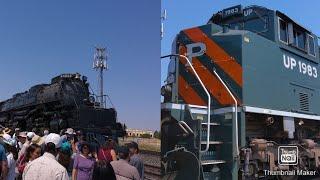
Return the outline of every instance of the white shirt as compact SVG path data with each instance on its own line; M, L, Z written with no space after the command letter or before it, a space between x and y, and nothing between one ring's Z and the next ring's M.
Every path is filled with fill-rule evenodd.
M55 157L51 154L46 152L40 157L27 164L25 168L22 176L23 180L69 180L69 177L67 172L65 168L56 161Z
M21 149L18 154L18 158L19 160L21 156L24 155L27 149L30 145L31 141L30 143L27 139L26 142L22 145Z
M16 174L15 169L16 165L16 161L14 160L13 155L12 153L7 153L8 170L7 180L15 180Z

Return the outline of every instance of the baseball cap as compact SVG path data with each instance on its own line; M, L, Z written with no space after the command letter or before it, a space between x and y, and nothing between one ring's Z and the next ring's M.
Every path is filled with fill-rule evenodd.
M35 133L33 132L28 132L27 135L28 138L31 139L34 137Z
M55 144L56 149L57 148L60 148L62 143L61 144L61 139L60 135L59 135L55 133L51 133L46 137L45 141L45 145L46 144L50 142L54 144Z

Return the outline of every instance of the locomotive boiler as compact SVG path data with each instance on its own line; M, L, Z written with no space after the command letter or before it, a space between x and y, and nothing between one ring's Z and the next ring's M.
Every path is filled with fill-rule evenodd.
M20 129L29 131L34 130L39 131L45 129L50 129L51 132L58 132L62 129L71 127L86 132L98 133L103 135L120 137L125 134L123 127L117 120L117 114L115 108L100 108L100 104L96 102L94 97L89 90L89 84L86 77L76 73L74 74L62 74L52 79L50 84L41 84L33 86L27 91L13 95L13 97L0 103L0 123L2 126L16 128L14 127L19 127Z
M258 6L235 6L223 10L213 15L206 25L182 30L176 37L173 42L171 60L169 64L166 83L161 90L163 97L161 113L161 150L162 172L164 179L265 179L288 178L297 179L300 175L304 177L319 177L320 161L320 101L319 54L318 37L311 31L299 24L283 13Z

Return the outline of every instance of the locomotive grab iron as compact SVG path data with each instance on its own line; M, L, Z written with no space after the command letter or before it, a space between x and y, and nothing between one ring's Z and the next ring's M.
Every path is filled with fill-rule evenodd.
M2 102L0 102L0 123L2 126L15 128L18 127L21 129L30 131L36 129L37 131L49 128L51 132L58 132L62 129L70 127L87 132L96 133L107 136L121 137L125 135L124 127L117 120L117 114L115 108L100 108L99 103L95 102L95 98L89 93L89 84L87 81L87 77L77 73L75 74L62 74L52 79L50 84L41 84L33 86L26 92L15 94L12 98Z
M164 98L161 109L161 150L162 172L164 179L258 179L289 178L285 175L301 175L305 172L312 176L319 176L320 164L320 96L319 63L319 48L316 35L293 20L283 13L258 6L243 7L239 5L221 11L213 15L206 25L183 30L178 34L173 42L171 60L168 67L168 73L166 83L161 89L161 93ZM296 172L296 174L282 174L282 172Z

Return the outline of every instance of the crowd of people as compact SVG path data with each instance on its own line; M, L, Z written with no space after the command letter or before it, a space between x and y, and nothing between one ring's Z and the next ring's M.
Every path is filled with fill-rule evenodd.
M81 131L75 131L71 128L61 131L60 134L50 133L48 129L41 132L20 132L19 128L12 130L8 128L3 128L0 131L0 167L1 171L0 180L78 180L144 180L144 165L139 152L139 148L137 142L132 142L122 146L118 145L116 140L106 138L105 142L94 147L91 142L86 141L86 136L83 135Z

